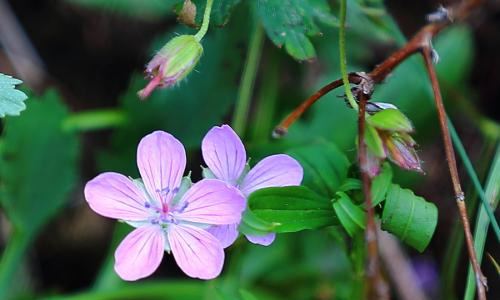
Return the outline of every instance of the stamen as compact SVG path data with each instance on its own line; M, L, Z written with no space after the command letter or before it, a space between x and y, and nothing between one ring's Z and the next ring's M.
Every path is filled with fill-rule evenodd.
M156 189L156 191L157 193L167 195L170 191L171 190L167 187L160 189Z
M189 203L186 201L182 204L182 205L178 211L178 212L182 213L187 207Z

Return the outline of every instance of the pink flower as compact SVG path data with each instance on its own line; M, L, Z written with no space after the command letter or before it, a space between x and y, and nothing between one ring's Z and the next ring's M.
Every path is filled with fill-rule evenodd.
M115 269L119 276L125 280L135 280L149 276L156 270L162 260L164 251L171 252L180 268L189 276L202 279L212 279L220 274L224 259L223 247L216 237L205 230L208 226L233 224L240 221L241 215L245 208L245 200L239 191L220 180L204 179L189 187L191 181L182 179L186 163L186 157L183 145L171 135L162 131L156 131L142 138L138 146L137 162L142 180L133 180L118 173L108 172L99 175L87 183L85 190L85 197L91 208L102 216L123 220L136 227L121 243L115 251Z
M219 127L214 127L207 133L202 142L202 154L205 162L209 168L210 173L209 177L214 177L223 181L237 188L247 197L254 191L264 188L286 186L300 185L303 177L303 170L300 164L294 159L287 155L281 154L269 156L262 160L248 172L245 169L247 161L246 152L243 143L229 125L223 125ZM227 247L235 241L238 235L238 223L221 226L214 226L208 229L211 233L219 239L224 247ZM249 241L253 243L268 246L275 240L275 233L262 236L246 236Z

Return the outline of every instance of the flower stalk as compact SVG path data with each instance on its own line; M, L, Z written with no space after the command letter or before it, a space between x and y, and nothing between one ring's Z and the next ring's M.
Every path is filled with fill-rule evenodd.
M197 41L200 42L207 32L208 30L210 19L211 11L213 3L213 0L207 0L203 18L202 25L199 31L194 36Z

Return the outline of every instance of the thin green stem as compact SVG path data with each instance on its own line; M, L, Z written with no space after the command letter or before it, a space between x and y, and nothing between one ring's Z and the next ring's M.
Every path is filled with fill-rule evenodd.
M267 60L266 67L267 66L262 79L262 86L258 98L258 102L254 119L252 137L253 142L263 142L268 141L271 136L270 133L273 129L275 112L278 98L279 88L279 58L275 55L271 55L270 59Z
M0 299L9 299L9 293L12 289L11 285L27 250L32 240L29 235L24 234L15 231L11 236L3 253L0 262Z
M98 109L94 110L89 110L75 113L66 118L63 122L62 126L63 130L70 131L86 131L104 129L113 128L118 127L126 123L127 119L125 112L119 109Z
M498 241L500 241L500 229L483 189L476 173L459 137L455 130L455 129L448 117L448 126L451 134L452 140L457 152L461 158L463 162L465 168L475 188L482 203L482 206L491 223L496 236Z
M236 133L243 137L246 126L250 105L251 97L259 63L261 57L264 34L262 26L256 20L255 26L250 43L243 72L236 105L232 121L232 126Z
M345 39L345 33L346 11L346 7L347 5L346 0L340 0L340 17L339 38L339 42L340 64L340 68L341 74L346 96L352 108L358 111L358 106L355 100L350 88L350 84L348 79L347 68L346 50Z
M490 200L489 201L486 206L494 208L498 205L500 188L500 146L498 146L495 157L491 166L491 169L487 180L485 198ZM488 226L491 219L485 206L481 206L476 221L476 225L474 235L474 245L477 255L478 262L481 263L488 230ZM475 282L474 273L470 265L469 266L465 293L464 296L464 300L473 300L474 298L476 287Z
M202 25L199 31L195 34L195 38L199 41L204 37L208 30L210 19L211 12L213 1L214 0L207 0L207 1L204 13Z

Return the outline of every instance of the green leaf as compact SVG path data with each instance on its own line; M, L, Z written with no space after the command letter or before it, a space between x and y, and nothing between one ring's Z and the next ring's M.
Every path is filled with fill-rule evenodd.
M385 109L367 118L367 122L371 125L379 129L394 131L413 132L413 127L410 121L402 112L397 109Z
M0 73L0 117L4 117L6 115L18 116L26 107L24 101L28 98L25 93L16 89L15 86L23 82L8 75Z
M334 144L317 144L296 148L288 152L293 157L299 161L304 170L304 176L302 184L308 187L319 194L328 198L332 198L342 183L346 180L348 170L350 163L346 157Z
M344 192L352 190L361 190L362 188L362 182L358 179L350 178L346 178L344 182L342 184L338 189L340 191Z
M429 243L432 237L437 224L438 213L437 208L433 203L427 202L424 198L416 196L411 190L404 189L393 183L389 189L382 216L382 229L387 231L395 235L401 240L414 248L420 252L423 252Z
M385 158L386 156L382 140L376 129L368 123L365 123L365 134L364 139L367 147L372 151L374 155L381 158Z
M242 0L214 0L211 13L210 24L214 26L224 26L228 22L232 12L235 8ZM201 25L203 18L204 11L206 6L206 0L191 0L196 6L196 23Z
M279 47L284 46L286 50L290 55L299 60L306 60L314 58L316 54L314 47L308 37L322 34L316 22L317 21L329 26L336 26L338 23L336 18L330 13L330 9L327 1L323 0L257 0L257 12L268 35L275 45Z
M348 195L342 192L337 192L332 205L335 212L341 224L350 236L352 236L358 232L362 231L365 227L365 222L366 214L362 208L354 204Z
M385 199L387 192L392 181L393 174L392 169L388 163L384 163L382 169L381 173L374 178L372 182L371 189L372 205L375 206L377 205Z
M294 232L306 229L315 229L339 223L335 215L328 199L320 196L304 186L291 186L289 187L275 187L258 190L252 193L248 200L249 209L259 218L265 221L277 224L275 225L274 232Z
M76 135L62 130L62 122L68 115L68 110L61 102L56 92L50 90L40 99L32 100L28 108L21 118L7 118L4 132L2 136L2 147L0 153L0 176L2 183L0 190L2 202L9 218L18 230L33 234L55 214L68 198L68 194L75 186L77 180L78 166L79 142Z
M258 236L261 235L265 235L273 231L273 230L278 224L274 224L270 222L265 221L257 217L251 210L247 209L244 213L240 224L238 230L242 233L246 235L254 235Z

